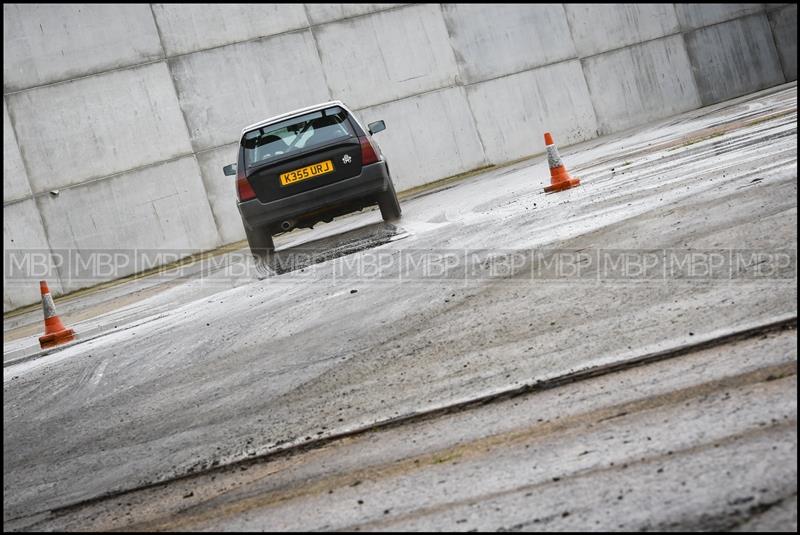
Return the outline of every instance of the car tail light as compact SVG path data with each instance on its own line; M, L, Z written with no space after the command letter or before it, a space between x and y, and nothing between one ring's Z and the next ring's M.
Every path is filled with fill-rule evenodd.
M243 171L237 172L236 186L238 199L240 202L250 200L256 197L256 195L245 175Z
M362 165L366 165L375 163L379 161L379 159L373 146L368 137L359 137L359 140L361 148L361 155Z

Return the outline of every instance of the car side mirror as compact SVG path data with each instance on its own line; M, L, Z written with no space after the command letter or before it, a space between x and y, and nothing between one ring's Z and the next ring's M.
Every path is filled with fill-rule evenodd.
M234 164L230 164L223 167L223 172L225 176L231 176L236 175L237 171L237 163L232 163Z
M370 134L374 134L384 130L386 129L385 122L382 120L368 124L368 129Z

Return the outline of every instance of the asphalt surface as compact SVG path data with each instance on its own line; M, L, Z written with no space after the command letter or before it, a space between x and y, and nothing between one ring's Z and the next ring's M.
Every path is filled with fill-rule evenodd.
M580 187L546 196L547 164L541 158L484 173L406 202L396 232L387 232L374 210L308 233L286 235L277 245L284 251L311 249L313 261L263 279L216 271L210 278L142 299L135 327L114 330L102 316L93 319L103 335L54 353L4 368L4 518L7 527L90 527L94 520L85 508L112 506L93 500L353 433L366 433L383 423L487 398L567 375L633 362L645 356L796 318L797 171L796 84L700 110L632 132L561 150ZM315 495L287 501L282 512L241 495L220 515L181 516L188 502L154 515L155 501L105 520L168 528L185 521L210 529L329 529L344 527L424 529L536 529L536 518L553 529L708 526L787 526L796 515L796 455L796 333L751 339L745 356L763 358L754 372L741 367L741 343L693 356L717 371L687 374L701 385L728 378L736 395L727 400L716 387L684 392L695 405L684 405L663 371L645 378L665 391L662 405L609 420L595 430L582 424L540 431L537 411L566 419L572 408L554 402L567 386L530 397L537 409L516 413L490 406L472 414L480 423L433 418L426 433L457 441L459 434L509 418L541 440L538 451L550 461L532 464L520 442L500 440L497 456L475 454L474 465L441 463L444 475L424 470L397 484L391 471L352 487L354 502ZM613 441L586 476L560 478L583 465L562 462L576 449L591 450L607 433L651 437L634 452ZM711 251L727 254L725 267L707 274L663 273L664 258ZM663 261L647 273L601 269L600 257L657 252ZM577 262L581 275L553 271L558 249ZM588 397L581 408L588 414L626 402ZM222 489L211 490L196 510L217 510ZM631 470L603 472L599 467L612 456ZM337 457L362 467L362 452L347 449ZM416 431L400 426L393 440L403 446ZM78 503L75 523L60 509ZM682 453L681 459L658 457L665 450ZM163 308L147 316L149 298ZM502 431L464 438L480 442ZM698 484L680 489L691 473ZM561 479L540 487L538 477ZM268 481L254 493L274 492ZM675 500L665 506L660 489ZM202 285L200 300L191 285ZM618 514L607 503L615 498Z

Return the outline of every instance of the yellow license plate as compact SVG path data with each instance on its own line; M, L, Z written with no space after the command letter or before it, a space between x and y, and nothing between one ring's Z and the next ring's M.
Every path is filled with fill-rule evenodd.
M315 164L281 174L279 177L282 185L285 186L304 180L334 171L334 168L331 160Z

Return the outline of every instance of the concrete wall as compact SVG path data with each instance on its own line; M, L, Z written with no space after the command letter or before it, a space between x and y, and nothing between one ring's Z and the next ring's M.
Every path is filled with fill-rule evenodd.
M221 166L234 160L241 127L269 116L328 99L342 99L366 122L384 118L388 129L378 136L400 191L453 175L542 153L544 130L551 130L562 147L796 79L796 5L792 4L441 4L296 4L202 5L180 4L58 5L4 4L4 249L36 249L50 255L66 249L83 256L96 249L155 248L206 250L245 238L235 205L233 179L222 175ZM4 312L38 300L37 288L4 283ZM53 267L49 287L58 295L90 284L68 280L64 271Z

